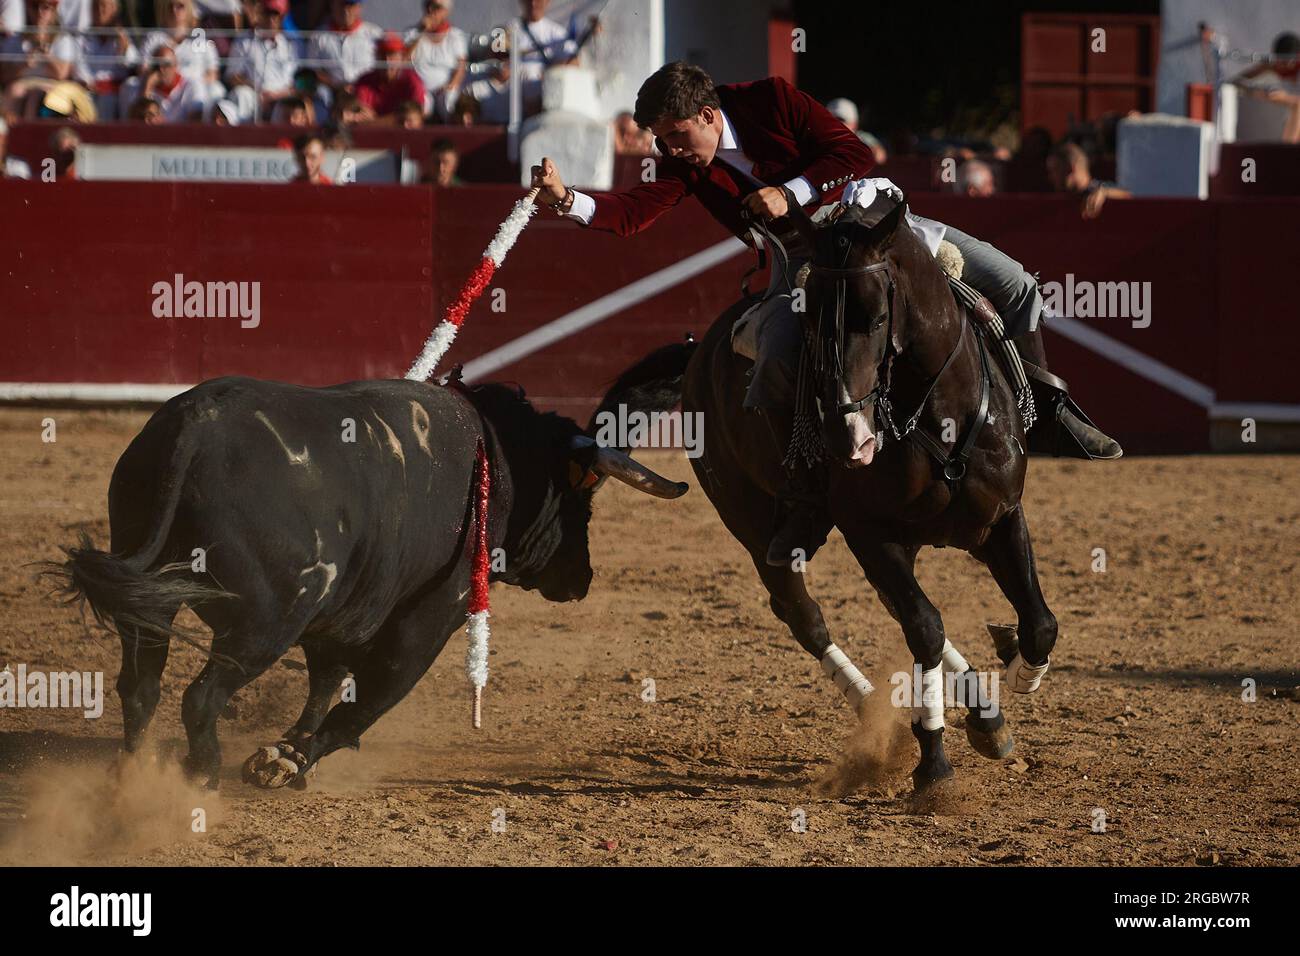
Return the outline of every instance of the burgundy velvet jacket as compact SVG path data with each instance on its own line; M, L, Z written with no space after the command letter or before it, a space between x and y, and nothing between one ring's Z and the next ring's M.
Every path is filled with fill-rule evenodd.
M836 200L848 182L864 177L874 164L872 152L850 130L819 103L778 76L763 80L716 87L723 111L730 121L742 152L755 164L750 175L768 185L777 186L803 175L820 194L812 205L817 206ZM743 237L749 228L743 223L741 198L757 188L716 158L708 167L697 167L679 159L661 155L657 161L656 180L622 192L592 193L596 211L589 227L626 236L639 232L688 195L695 196L728 231Z

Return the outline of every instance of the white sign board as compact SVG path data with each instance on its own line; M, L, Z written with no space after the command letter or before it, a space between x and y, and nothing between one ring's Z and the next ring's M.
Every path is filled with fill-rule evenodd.
M298 173L292 150L280 148L191 146L134 144L127 145L84 144L77 148L76 166L79 178L85 180L138 180L270 183L287 182ZM326 151L322 171L337 184L352 182L374 184L398 182L398 158L390 150ZM348 162L347 175L343 169L345 158Z

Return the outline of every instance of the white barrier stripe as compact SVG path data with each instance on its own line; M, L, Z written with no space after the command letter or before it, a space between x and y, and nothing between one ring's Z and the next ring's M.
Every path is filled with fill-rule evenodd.
M1210 408L1211 419L1234 419L1251 418L1259 421L1277 423L1300 423L1300 405L1269 403L1217 403Z
M1074 319L1061 316L1048 316L1046 324L1047 329L1056 332L1135 374L1156 383L1190 401L1207 409L1213 406L1215 399L1214 390L1179 371L1154 359L1149 356Z
M655 296L747 250L746 246L737 238L732 237L602 297L466 363L463 372L464 381L471 381L496 371L605 319L618 312Z
M66 400L93 402L163 402L194 387L190 384L102 383L54 383L0 382L0 401L62 401Z

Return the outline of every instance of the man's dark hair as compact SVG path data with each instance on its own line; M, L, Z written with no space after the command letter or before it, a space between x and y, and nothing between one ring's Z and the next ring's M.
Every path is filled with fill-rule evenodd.
M696 115L706 106L720 109L720 102L713 81L703 68L679 61L664 65L648 78L639 88L633 117L639 128L648 129L663 121L673 122L690 118Z
M1279 56L1294 56L1300 53L1300 36L1292 32L1285 32L1280 34L1275 38L1272 49L1273 54Z
M447 152L458 153L457 149L454 143L449 139L443 138L433 142L430 153L435 155Z
M315 133L306 133L296 137L293 141L293 148L295 153L300 155L304 153L313 140L320 142L324 145L320 135Z

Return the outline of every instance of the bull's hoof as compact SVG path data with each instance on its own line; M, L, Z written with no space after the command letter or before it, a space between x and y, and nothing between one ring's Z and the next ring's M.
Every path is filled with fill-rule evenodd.
M263 789L277 789L296 782L300 776L304 776L303 786L305 786L305 775L300 774L307 762L307 756L286 742L282 742L275 746L263 746L256 751L244 762L241 773L242 779L246 782Z
M968 714L965 721L965 732L969 743L978 754L989 759L1002 759L1011 754L1014 749L1014 740L1003 716L1000 712L995 718L986 718L973 714Z

